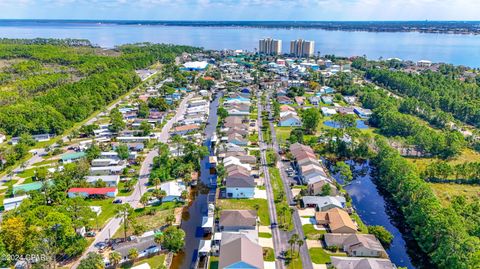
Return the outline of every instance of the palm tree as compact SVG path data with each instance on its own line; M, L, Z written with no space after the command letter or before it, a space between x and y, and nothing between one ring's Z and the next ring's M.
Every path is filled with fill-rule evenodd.
M160 200L160 203L162 203L163 198L167 195L166 191L159 189L155 189L153 193L155 197L159 200Z
M151 194L148 192L146 193L140 198L140 202L143 206L144 209L147 206L150 199Z
M153 185L154 183L155 189L159 190L158 189L158 187L161 183L161 180L159 178L155 178L153 179L152 180Z
M127 204L122 204L118 205L115 209L115 213L117 218L122 218L123 222L124 234L124 238L126 241L127 235L127 231L130 218L133 213L133 208L129 205L131 204L125 203Z
M301 250L299 249L303 246L304 242L303 240L299 238L297 241L298 249L299 252Z
M296 243L297 245L298 235L296 234L292 234L292 235L288 241L288 242L290 246L290 259L293 259L294 257L294 252Z
M114 267L115 269L118 266L122 258L120 253L115 251L114 251L109 254L109 259L112 264Z
M139 254L137 249L136 248L133 248L129 249L128 253L128 257L131 261L132 263L138 258Z
M182 191L181 195L181 199L186 200L188 197L188 192L189 191L186 190Z

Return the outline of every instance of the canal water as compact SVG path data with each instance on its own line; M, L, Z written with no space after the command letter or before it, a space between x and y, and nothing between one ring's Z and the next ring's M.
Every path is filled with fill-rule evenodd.
M347 162L351 167L354 177L351 183L344 187L352 199L352 204L359 216L366 225L379 225L384 227L395 237L387 251L390 258L395 265L410 268L434 268L429 266L427 258L423 255L418 246L403 223L403 217L399 214L392 201L385 195L383 195L374 182L373 175L373 169L368 162L359 163ZM333 176L341 183L337 175Z
M180 227L186 232L185 241L185 246L182 252L178 253L173 259L172 264L170 268L175 269L189 269L194 268L197 257L197 252L200 241L203 237L203 231L201 227L203 216L207 216L208 210L208 203L211 202L214 197L215 189L208 188L211 177L209 167L208 156L201 161L200 182L192 193L190 199L190 204L184 210L182 214L182 222ZM204 145L208 147L211 155L214 154L210 141L215 131L218 122L217 111L219 100L221 93L219 93L211 103L208 121L204 132L205 136L205 140Z

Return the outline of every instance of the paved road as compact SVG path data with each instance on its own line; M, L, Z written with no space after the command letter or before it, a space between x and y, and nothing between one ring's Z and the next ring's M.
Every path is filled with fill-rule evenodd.
M291 191L290 187L290 181L285 172L284 165L281 160L281 156L279 155L280 147L279 147L273 122L269 121L270 126L272 141L272 146L277 156L277 161L276 165L280 172L281 178L283 182L284 190L285 191L288 204L292 204L294 198ZM300 256L302 260L302 264L304 269L313 269L313 266L306 242L300 249ZM290 207L294 209L293 215L294 229L294 233L298 234L299 238L305 238L300 217L298 211L296 207ZM270 111L270 117L273 114L269 104L267 104L267 111ZM271 99L270 98L268 93L267 100Z
M139 201L141 197L147 190L147 185L151 168L154 157L158 155L158 151L153 148L146 156L141 166L139 173L139 178L138 183L130 196L122 198L123 201L130 204L134 208L139 207ZM74 269L78 267L81 259L85 258L88 252L96 252L95 244L99 242L104 242L114 235L116 231L120 228L121 222L121 218L112 218L97 235L94 241L72 267ZM163 126L162 130L158 135L158 141L165 143L168 141L170 128L177 122L181 115L183 115L186 109L187 102L192 98L193 94L190 94L182 100L176 111L176 114Z
M270 181L270 177L267 164L266 157L266 152L267 146L264 141L263 134L261 130L262 126L262 121L261 117L263 109L261 103L261 98L259 94L257 94L258 117L257 121L258 125L258 129L260 152L261 166L263 170L265 187L266 189L269 212L270 222L278 224L277 215L274 199L274 195ZM274 246L275 258L276 268L279 269L285 268L284 264L279 257L282 257L281 251L287 249L286 241L284 237L282 238L279 228L276 225L272 227L272 235Z
M35 163L43 161L43 156L47 153L44 148L38 149L33 149L29 151L34 155L25 162L27 169L31 167ZM129 97L131 93L117 100L109 106L106 110L107 113L115 107L121 102ZM8 173L0 178L0 186L7 182L9 180ZM82 125L91 125L97 120L97 116L94 116L87 121ZM22 165L17 166L11 171L15 174L19 173L23 171ZM65 133L61 139L65 142L69 141L68 137L69 133ZM148 80L158 73L157 72L153 73L143 80L143 82ZM134 92L137 88L131 90ZM55 144L51 146L55 146Z

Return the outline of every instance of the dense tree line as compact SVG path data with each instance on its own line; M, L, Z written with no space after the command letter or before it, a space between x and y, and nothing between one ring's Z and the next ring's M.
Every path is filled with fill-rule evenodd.
M368 122L373 126L378 127L383 135L393 137L397 136L405 138L407 143L417 146L422 151L430 155L438 156L444 158L449 158L459 154L466 144L465 140L462 134L457 131L445 129L440 131L431 128L413 116L401 112L405 111L411 102L416 102L411 99L401 100L389 96L386 92L368 87L363 87L360 91L360 100L365 107L372 109L374 113Z
M421 174L422 177L428 180L433 180L438 179L442 180L446 179L455 180L460 180L459 182L463 183L467 183L476 184L480 183L480 162L467 162L463 163L453 164L443 161L431 162Z
M399 94L415 98L427 104L433 109L440 109L451 114L459 120L480 128L480 86L474 83L463 82L450 76L435 72L427 71L417 74L410 74L402 72L379 69L369 69L366 73L366 77L377 83L378 83Z
M428 185L418 175L413 167L383 140L377 140L378 153L374 161L376 168L377 180L382 189L391 194L393 199L403 214L406 224L410 229L419 246L430 258L433 263L439 268L480 268L480 239L472 231L472 227L468 227L464 221L452 207L443 207Z
M35 74L17 82L17 91L2 97L0 111L0 128L8 134L15 136L24 133L38 134L43 133L50 133L59 134L76 122L83 120L96 110L100 109L139 83L141 79L135 74L134 69L147 67L157 61L164 63L174 62L174 57L184 51L191 52L199 49L184 46L144 44L126 45L118 48L120 54L116 56L106 56L98 54L94 48L75 48L64 45L38 45L34 43L27 45L10 42L0 42L0 59L28 59L27 64L15 65L8 71L18 73L31 73L42 64L54 64L63 66L73 69L77 76L84 77L78 81L69 83L64 73L57 73ZM8 73L2 77L8 80ZM18 98L19 94L23 98Z

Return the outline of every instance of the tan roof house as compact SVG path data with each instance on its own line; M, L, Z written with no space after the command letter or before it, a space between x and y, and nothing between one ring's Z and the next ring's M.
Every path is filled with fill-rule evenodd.
M316 212L315 217L317 224L322 225L327 225L330 229L331 233L357 233L357 226L355 225L347 212L341 209L337 208L333 208L329 210L324 212Z

